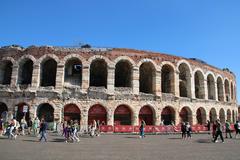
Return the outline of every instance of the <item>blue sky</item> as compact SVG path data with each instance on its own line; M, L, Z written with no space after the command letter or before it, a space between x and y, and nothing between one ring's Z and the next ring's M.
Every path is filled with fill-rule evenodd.
M89 0L85 1L79 0L43 0L39 1L27 0L2 0L0 3L0 46L14 44L18 44L23 46L36 45L77 46L80 43L87 43L97 47L117 47L141 49L168 53L188 58L192 57L196 57L203 60L212 65L222 68L226 67L233 71L238 78L240 75L240 64L238 61L238 53L240 53L240 0L234 0L229 1L225 0L134 0L122 0L118 1L110 0ZM240 98L238 93L238 99Z

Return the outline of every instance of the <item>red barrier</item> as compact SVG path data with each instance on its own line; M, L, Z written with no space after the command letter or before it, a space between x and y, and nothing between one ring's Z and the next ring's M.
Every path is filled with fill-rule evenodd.
M109 125L101 125L100 127L100 131L103 132L113 132L113 126Z
M139 132L139 126L123 125L117 125L113 126L109 125L101 125L100 128L101 132L107 132L130 133L135 132L135 133ZM166 126L159 126L147 125L146 127L145 125L144 131L147 133L160 133L177 132L181 132L181 125L173 126L172 125ZM203 125L193 125L192 128L192 132L196 132L207 131L207 128ZM234 126L232 125L231 124L231 129L234 130Z
M114 132L128 133L130 133L134 131L134 126L126 125L118 125L114 126Z

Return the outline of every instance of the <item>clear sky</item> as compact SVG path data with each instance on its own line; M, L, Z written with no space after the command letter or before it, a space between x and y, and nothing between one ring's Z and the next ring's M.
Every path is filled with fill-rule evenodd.
M75 46L81 43L87 43L97 47L116 47L140 49L168 53L188 58L195 57L203 60L210 64L220 68L228 68L236 74L239 85L240 67L239 55L240 51L240 0L139 0L85 0L41 0L37 1L33 0L1 0L0 5L0 46L18 44L23 46L36 45ZM238 99L240 98L238 93Z

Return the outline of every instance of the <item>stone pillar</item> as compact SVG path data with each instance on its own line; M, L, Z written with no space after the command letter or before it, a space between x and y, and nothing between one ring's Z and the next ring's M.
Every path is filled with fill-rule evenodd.
M114 125L114 114L112 110L108 110L107 117L107 125L115 126Z
M179 73L177 70L174 74L174 82L175 86L174 84L175 90L174 88L175 92L175 96L177 97L180 97L179 88Z
M178 125L180 122L181 121L180 117L179 112L176 108L175 110L175 125Z
M210 122L210 115L208 109L206 112L206 121L208 121L209 120Z
M218 101L219 101L218 98L218 91L217 82L213 83L215 84L215 100Z
M85 107L82 111L81 109L81 119L80 126L81 124L81 129L86 130L88 129L88 111Z
M196 98L195 93L195 83L194 76L190 75L190 78L191 84L187 84L191 86L190 89L191 89L190 93L191 91L191 98L194 99Z
M157 96L161 96L161 71L158 71L157 69L155 79L153 83L154 85L155 83L155 93Z
M11 82L10 86L13 88L16 88L17 82L18 70L18 66L17 65L13 65L12 69Z
M131 125L135 126L139 125L139 120L138 113L135 111L133 111L132 118L132 124Z
M109 65L108 69L107 84L107 93L111 95L114 95L114 89L115 91L114 84L115 80L114 82L115 76L115 67L110 67Z
M64 65L62 64L58 64L57 68L56 77L56 84L55 89L58 90L62 90L63 89L64 81Z
M89 72L89 66L83 66L82 73L82 90L85 94L86 93L89 87L89 83L90 85L89 81L90 77Z
M193 125L197 124L197 120L196 113L192 113L192 125Z
M225 86L223 82L223 98L224 96L223 101L226 102L227 101L226 97Z
M31 88L35 90L36 89L40 86L40 65L34 65L33 68L32 79L32 83Z
M135 95L139 95L139 68L138 67L134 67L133 70L132 82L133 90L133 94Z
M152 125L156 125L159 126L161 123L161 113L156 111L156 114L154 118L154 124Z
M208 100L208 91L207 80L204 79L204 94L205 92L204 96L205 95L204 99L207 100Z

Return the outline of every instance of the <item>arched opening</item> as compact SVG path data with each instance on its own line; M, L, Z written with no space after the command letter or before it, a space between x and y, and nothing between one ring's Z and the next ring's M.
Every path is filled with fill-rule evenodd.
M140 80L139 78L140 84L140 92L145 93L153 94L154 93L154 89L155 81L154 82L155 74L155 70L153 64L149 62L144 62L146 63L141 64L140 69Z
M94 119L97 123L99 120L99 123L103 125L104 123L106 126L107 122L107 112L105 108L101 105L99 104L95 104L97 105L94 105L89 109L88 114L88 123L89 125L93 123Z
M182 63L181 65L180 63L178 70L179 68L179 83L180 97L186 97L191 98L191 76L189 66L188 68L187 64Z
M234 98L234 93L233 84L231 82L231 97L232 101Z
M202 73L199 71L197 71L194 76L195 88L195 97L199 99L204 99L205 97L204 81L204 77Z
M225 123L225 111L221 108L219 112L219 118L221 123Z
M132 68L131 64L127 61L121 60L123 61L119 61L116 65L115 70L115 87L131 87L132 85Z
M198 124L202 125L206 123L206 112L204 108L201 107L197 109L196 117L197 115L196 119L197 117L197 124Z
M0 119L3 118L2 115L4 112L8 112L8 108L6 104L2 102L0 102Z
M161 122L165 125L170 125L175 124L175 112L173 108L169 106L168 106L164 108L161 113Z
M68 122L72 120L74 121L78 120L76 121L80 122L81 116L81 112L77 105L73 104L68 104L64 106L64 121L68 121Z
M46 60L41 63L41 86L45 87L50 86L55 86L56 82L56 75L57 67L57 63L54 59L50 58Z
M174 85L175 81L174 80L174 71L173 67L172 67L169 65L163 65L161 72L161 80L162 84L161 84L163 94L164 93L170 93L174 94Z
M183 107L181 110L179 116L180 114L181 122L189 122L191 125L192 121L192 112L189 107Z
M71 58L73 59L68 60L65 65L64 84L65 83L67 85L76 85L81 86L82 82L82 64L80 60L76 58Z
M26 59L24 60L19 64L18 75L18 84L23 85L27 85L31 84L32 80L33 66L33 61L30 59Z
M209 113L209 118L211 123L215 122L217 120L217 116L216 111L214 108L212 108Z
M229 108L227 111L227 121L230 123L232 123L231 118L231 110Z
M132 113L129 107L125 105L121 105L119 106L115 109L114 116L114 125L131 125L132 115Z
M96 59L98 60L94 60L91 64L90 69L90 86L100 87L104 87L107 88L107 65L105 61L101 59Z
M30 112L29 114L30 106L29 105L23 102L16 105L17 108L16 119L16 120L20 122L23 117L25 117L25 120L28 122L30 118ZM26 107L27 110L25 110ZM31 118L33 118L32 116Z
M151 108L149 107L151 106L146 106L148 105L144 106L140 109L139 116L139 125L143 119L144 120L147 126L148 125L153 125L153 112Z
M37 111L37 115L40 120L43 119L47 122L53 122L54 120L54 109L51 105L47 103L42 103L44 104L39 105Z
M0 84L5 85L10 85L11 82L12 70L13 65L11 61L2 61L0 65Z
M224 84L225 90L225 97L227 102L231 101L230 100L230 88L228 80L225 80Z
M215 85L214 78L210 73L207 77L207 81L208 93L208 99L215 100L216 98L215 89Z
M221 78L219 77L218 76L217 83L218 97L218 101L224 101L223 90L223 83Z

